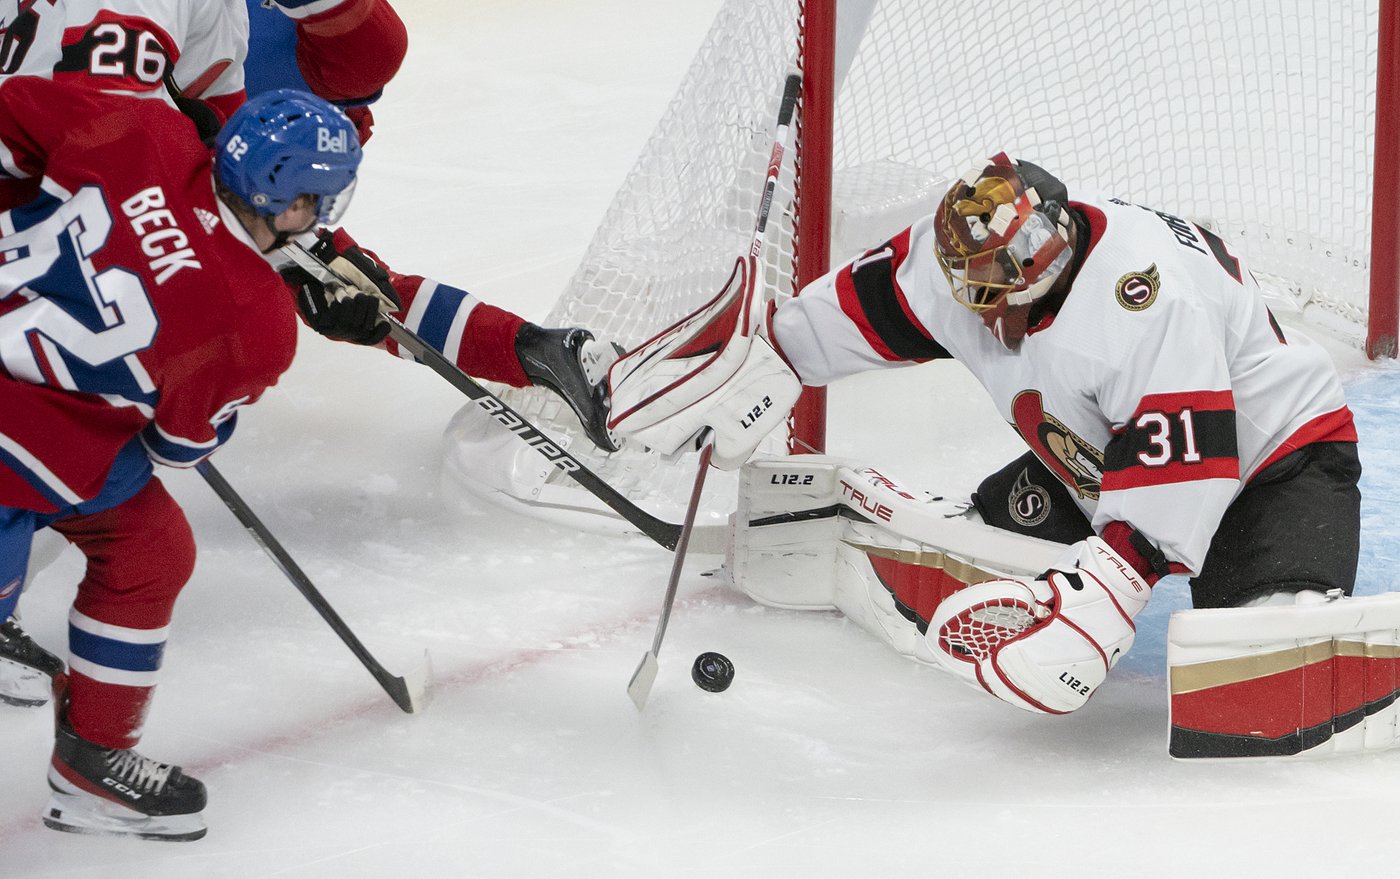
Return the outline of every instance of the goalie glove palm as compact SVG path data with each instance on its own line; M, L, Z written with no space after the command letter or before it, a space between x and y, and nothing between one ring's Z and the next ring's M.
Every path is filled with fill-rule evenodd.
M800 380L762 331L748 336L734 332L743 298L732 296L734 277L729 290L688 318L618 360L608 373L612 405L609 428L666 456L683 450L706 426L714 431L713 467L729 470L741 466L770 432L783 422L801 392ZM765 324L771 321L772 307L770 303Z
M1133 642L1135 631L1133 620L1150 598L1149 585L1100 538L1092 537L1071 547L1072 559L1035 580L997 579L968 587L946 598L932 614L926 637L937 663L972 685L1022 709L1038 713L1062 714L1082 707Z

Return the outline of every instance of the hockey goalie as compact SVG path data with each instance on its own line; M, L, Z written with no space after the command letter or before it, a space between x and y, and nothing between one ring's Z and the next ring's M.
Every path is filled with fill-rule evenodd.
M817 457L756 461L745 469L728 568L739 588L764 603L787 607L836 607L905 655L933 664L1020 710L1054 715L1084 707L1131 645L1154 584L1168 573L1189 575L1194 610L1176 614L1170 631L1172 754L1181 757L1269 756L1394 746L1400 646L1400 602L1394 594L1352 600L1358 550L1360 494L1356 431L1332 362L1319 346L1274 321L1246 264L1213 232L1164 211L1087 194L1072 199L1063 183L1041 167L999 153L955 180L932 214L818 280L773 310L720 374L694 366L715 353L715 342L673 343L666 356L613 373L614 429L669 452L707 428L715 433L716 466L738 467L777 420L769 412L795 398L797 384L823 385L859 371L954 357L972 372L1030 451L981 483L971 505L975 518L939 506L875 469Z

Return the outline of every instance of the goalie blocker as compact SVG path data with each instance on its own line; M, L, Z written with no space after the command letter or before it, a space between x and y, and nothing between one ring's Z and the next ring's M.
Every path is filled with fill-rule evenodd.
M1061 713L1082 706L1135 636L1130 618L1147 602L1107 547L1095 537L1069 545L1006 531L983 523L970 508L912 489L876 469L833 457L803 456L753 461L742 470L738 508L731 521L725 569L732 587L765 605L790 609L837 609L904 656L951 671L962 680L1028 710ZM1400 693L1400 595L1322 601L1315 597L1297 605L1184 611L1173 615L1169 631L1172 754L1173 758L1316 755L1391 748L1400 743L1397 698Z
M731 471L744 463L767 435L784 422L801 391L801 382L771 340L772 302L767 305L760 328L747 327L749 300L745 295L753 262L740 258L722 291L703 307L615 361L608 376L611 401L610 429L667 456L687 449L707 426L714 432L712 466Z

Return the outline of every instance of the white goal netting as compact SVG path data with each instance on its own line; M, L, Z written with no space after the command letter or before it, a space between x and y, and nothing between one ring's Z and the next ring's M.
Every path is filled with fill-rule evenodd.
M939 0L840 0L837 48L833 175L832 260L843 260L879 242L931 208L951 177L997 150L1034 161L1064 179L1071 192L1089 190L1159 207L1209 226L1248 259L1279 303L1328 331L1359 339L1365 330L1375 122L1378 4L1372 0L1159 0L1150 4L1107 4L1090 0L989 0L980 4ZM803 5L795 0L727 0L675 96L605 216L579 268L544 323L582 326L630 348L713 296L751 236L785 71L798 63ZM475 415L469 405L450 427L449 470L482 495L586 519L603 509L525 446ZM661 516L678 519L694 469L694 461L664 462L636 449L605 457L594 452L563 404L544 392L510 390L502 396L615 486ZM794 234L823 234L803 225L790 166L776 200L764 263L767 284L780 296L792 295ZM719 477L709 489L704 508L716 518L733 508L733 482Z

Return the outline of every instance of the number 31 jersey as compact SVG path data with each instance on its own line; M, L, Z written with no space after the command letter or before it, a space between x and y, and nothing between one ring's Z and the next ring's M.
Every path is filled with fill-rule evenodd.
M975 315L954 299L935 257L933 219L926 217L888 242L813 283L775 313L776 339L807 384L820 384L866 369L953 356L986 387L1001 414L1074 495L1101 535L1114 523L1125 523L1157 546L1176 569L1198 573L1223 513L1255 472L1312 441L1356 441L1353 421L1329 355L1300 333L1284 333L1267 310L1254 277L1218 236L1172 215L1110 199L1088 199L1070 203L1088 229L1087 252L1060 311L1032 328L1015 352L1005 348Z

